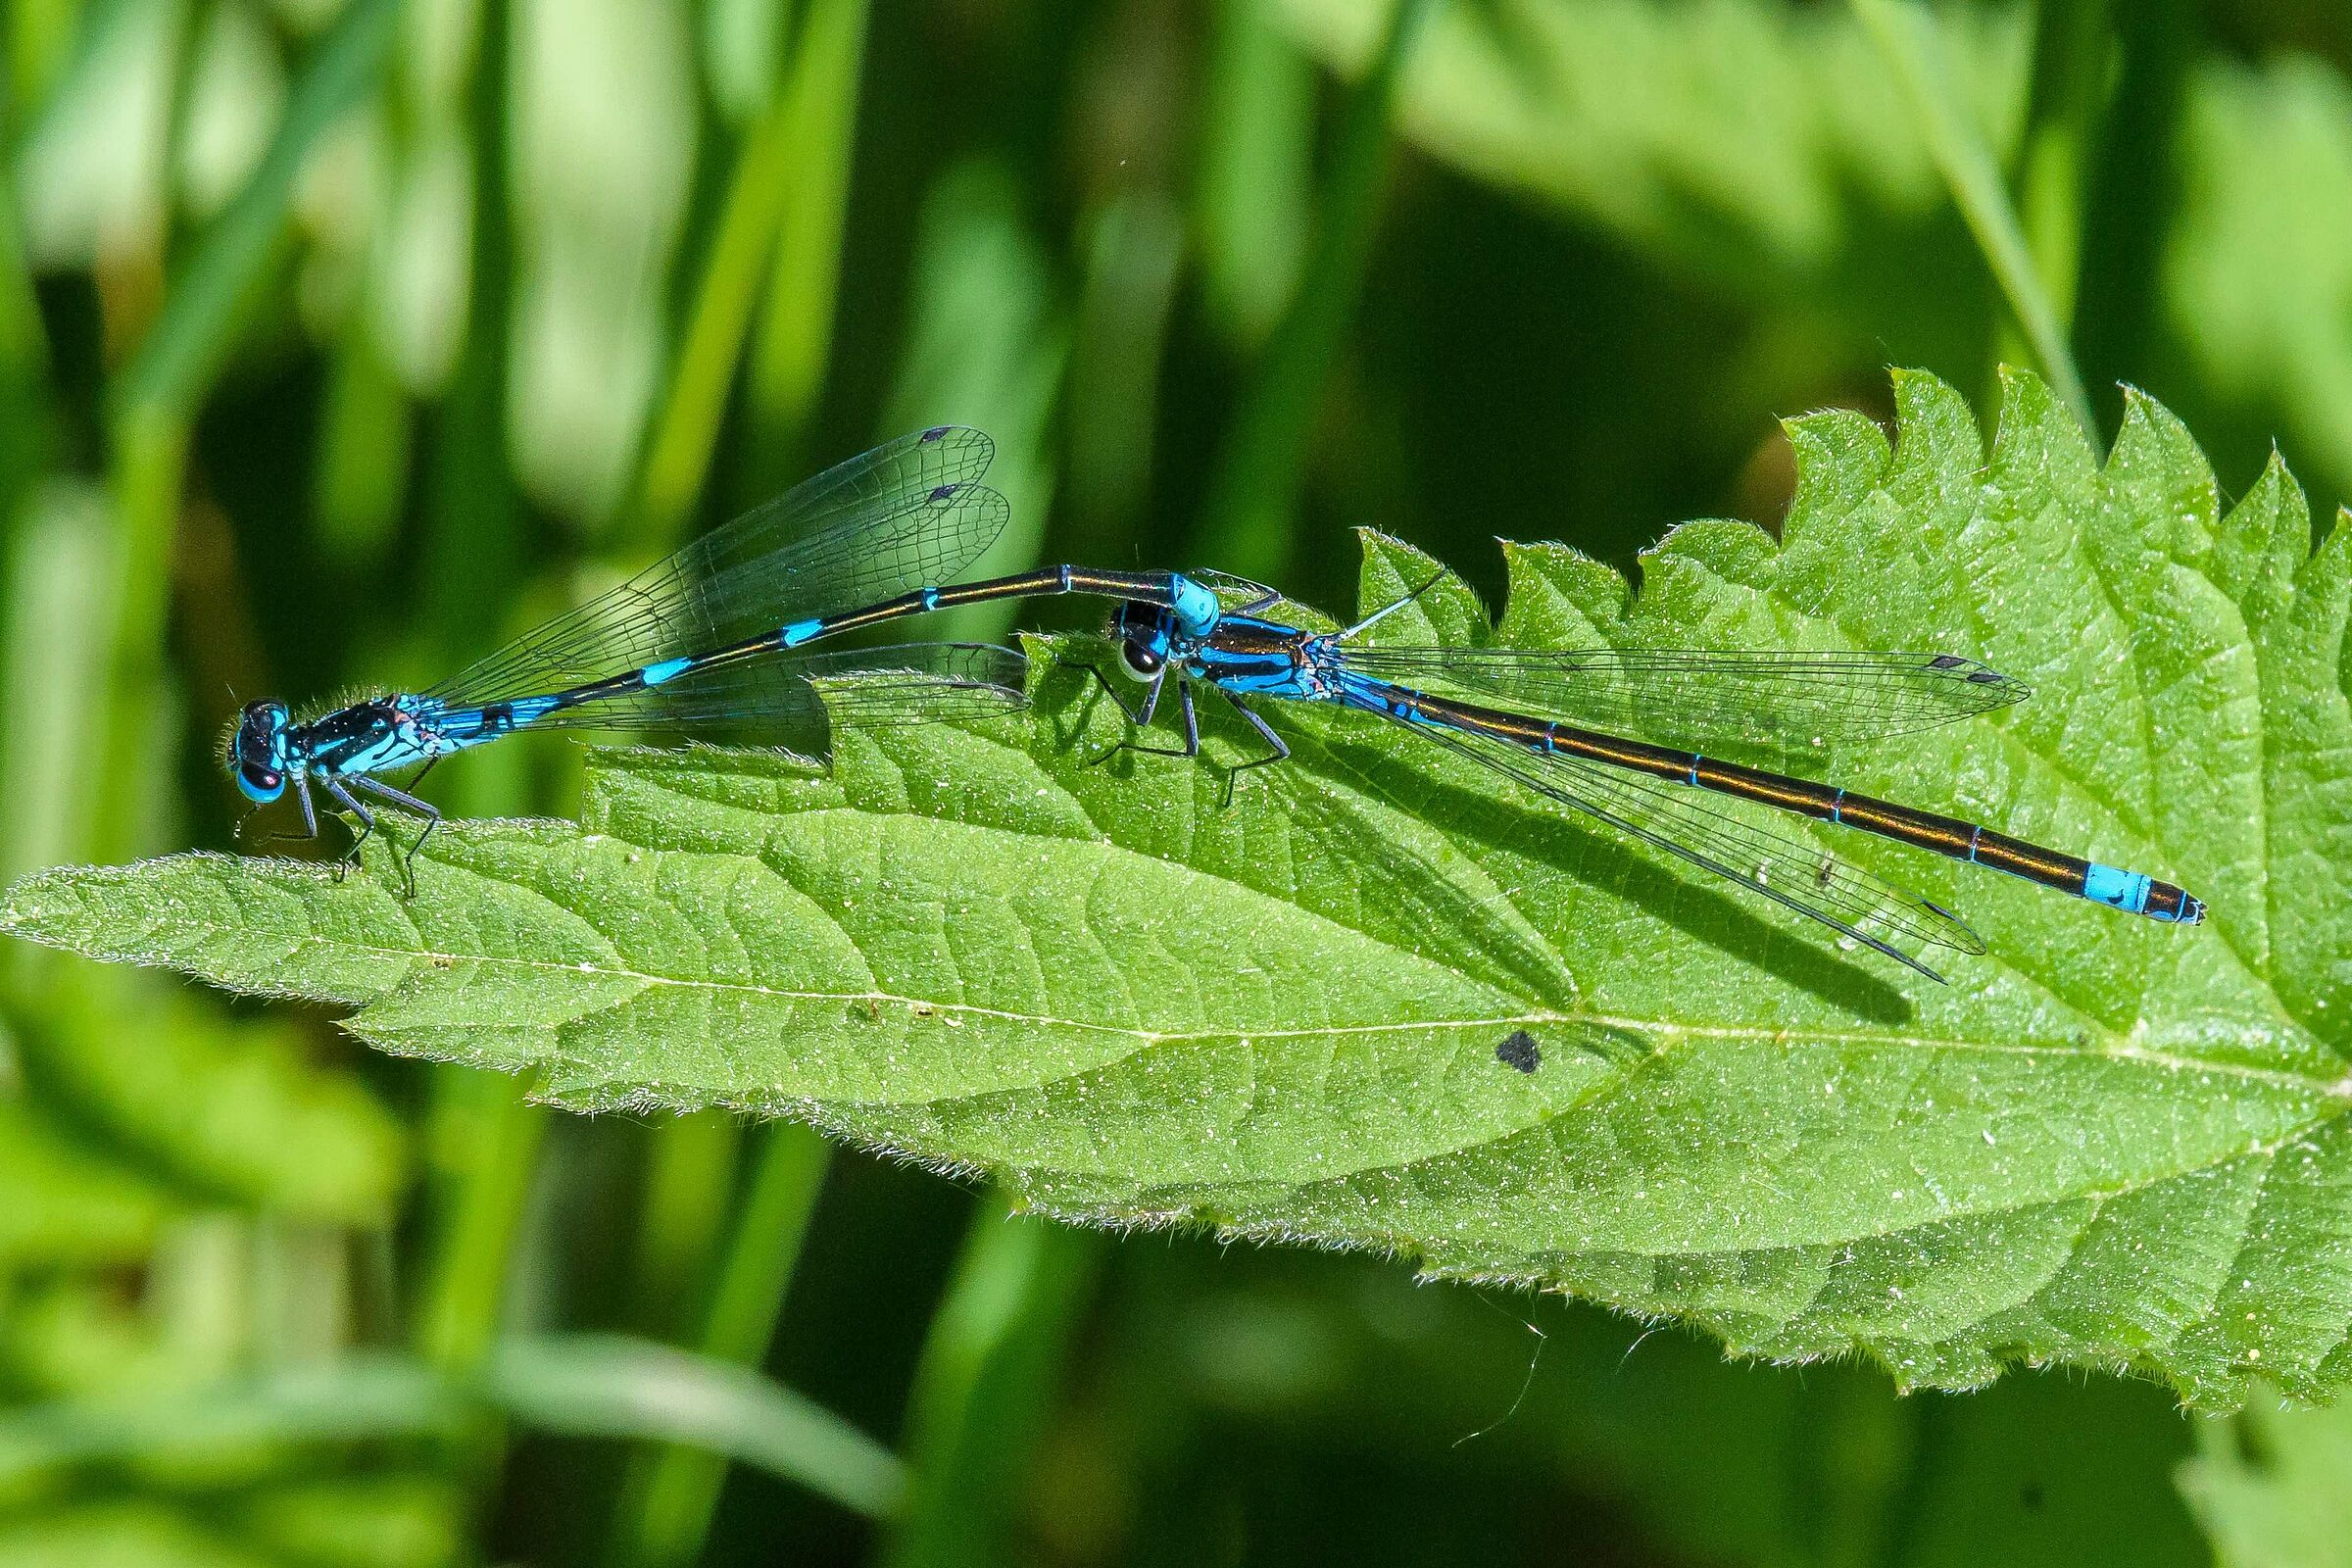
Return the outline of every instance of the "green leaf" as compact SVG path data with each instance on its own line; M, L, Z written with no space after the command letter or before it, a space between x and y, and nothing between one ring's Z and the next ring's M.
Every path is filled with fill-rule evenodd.
M0 1101L0 1188L11 1200L0 1211L0 1264L122 1263L142 1255L163 1218L177 1206L167 1190L106 1158L107 1154L19 1101Z
M2352 1559L2352 1498L2348 1498L2343 1479L2352 1466L2352 1410L2282 1410L2255 1404L2238 1413L2230 1423L2198 1423L2199 1456L2180 1466L2180 1485L2215 1546L2217 1560L2230 1568L2336 1568Z
M1917 363L1969 366L1980 353L1986 270L1953 214L1917 116L1848 9L1784 0L1716 0L1668 7L1642 0L1498 0L1447 7L1434 19L1404 86L1403 130L1435 158L1616 235L1671 269L1782 319L1810 342L1826 321L1842 326L1854 352L1877 357L1887 343ZM2352 493L2352 85L2324 60L2281 45L2256 66L2213 50L2187 63L2179 150L2179 212L2158 257L2163 336L2134 374L2177 388L2215 450L2261 452L2275 433L2288 438L2323 493ZM2032 7L1936 7L1972 127L2007 161L2015 149L2030 67ZM1357 69L1374 47L1383 8L1343 0L1283 0L1279 24L1305 48L1344 71ZM1796 386L1817 388L1821 371L1809 359L1792 368Z
M186 1201L231 1202L312 1220L366 1225L386 1224L406 1172L403 1127L355 1078L307 1059L312 1046L292 1020L233 1020L161 988L141 985L89 990L53 1008L19 1044L24 1076L39 1092L30 1103L127 1168L160 1177Z
M2255 1375L2318 1396L2352 1367L2352 1160L2344 1050L2352 1017L2351 720L2340 680L2352 531L2339 523L2315 555L2303 497L2278 466L2224 516L2209 467L2176 419L2139 398L2103 467L2040 381L2014 376L1991 448L1948 386L1900 374L1900 444L1855 414L1792 423L1802 484L1781 540L1728 520L1686 525L1643 560L1642 590L1562 546L1511 545L1509 612L1491 633L1467 590L1448 578L1377 635L1520 644L1951 649L2032 681L2036 700L1964 726L1808 763L1856 786L2180 881L2211 903L2208 926L2170 928L1825 826L1820 842L1970 915L1991 952L1948 960L1949 987L1925 983L1363 715L1282 705L1293 763L1249 775L1227 809L1217 767L1136 754L1086 765L1120 730L1083 673L1041 659L1033 715L846 736L830 775L761 753L618 751L592 758L584 823L473 822L434 833L408 903L387 858L339 884L320 866L198 855L29 878L0 906L0 928L99 956L172 965L235 990L352 1005L351 1031L387 1051L530 1072L554 1100L581 1107L724 1104L802 1118L855 1142L999 1178L1037 1210L1112 1225L1208 1223L1242 1235L1397 1251L1434 1274L1532 1283L1706 1326L1742 1353L1795 1360L1861 1349L1912 1384L1974 1386L2016 1358L2139 1369L2203 1404L2231 1404ZM1379 537L1367 540L1366 603L1426 583L1433 564ZM1257 755L1250 733L1208 702L1208 763ZM1519 1029L1542 1047L1539 1071L1513 1071L1495 1048Z
M2352 494L2352 424L2342 414L2352 403L2352 80L2312 57L2282 51L2256 67L2223 56L2202 65L2181 130L2181 217L2162 263L2166 313L2183 366L2166 370L2167 381L2195 379L2242 423L2247 447L2277 431L2307 456L2313 484Z
M1802 314L1814 332L1824 318L1862 335L1895 332L1907 351L1937 363L1968 353L1987 300L1982 271L1901 85L1846 8L1797 5L1786 0L1715 0L1671 8L1641 0L1504 0L1498 4L1446 7L1433 19L1403 85L1400 125L1421 147L1477 177L1575 214L1734 297ZM2019 10L1945 8L1940 11L1971 127L2005 148L2030 37ZM1283 0L1280 23L1305 49L1352 74L1373 52L1385 8L1335 0Z

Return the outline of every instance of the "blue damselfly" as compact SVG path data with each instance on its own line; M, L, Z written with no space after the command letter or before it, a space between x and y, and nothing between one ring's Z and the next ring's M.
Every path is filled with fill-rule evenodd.
M1981 953L1984 943L1954 913L1728 806L1740 801L1855 828L2163 921L2200 921L2204 905L2173 884L2042 848L1971 823L1623 734L1663 713L1692 735L1753 743L1881 738L1954 721L2020 700L2024 686L1952 654L1806 654L1611 649L1545 651L1348 646L1408 597L1343 632L1319 635L1261 613L1279 602L1271 590L1210 573L1115 571L1066 564L958 585L948 582L995 541L1008 514L1003 498L980 483L994 449L978 431L940 426L905 437L827 471L424 691L377 696L300 720L275 699L246 705L226 743L226 766L257 807L295 790L309 836L318 834L313 782L362 824L346 862L377 823L364 796L418 815L426 826L401 862L405 882L440 812L383 776L526 729L651 730L748 737L821 756L832 714L862 724L1004 711L1023 703L1022 656L991 645L930 643L816 653L818 640L956 605L1077 593L1116 600L1111 628L1124 667L1148 688L1127 717L1146 727L1171 674L1179 686L1184 757L1199 755L1196 682L1220 693L1269 747L1234 772L1287 759L1290 749L1249 702L1259 697L1325 703L1378 714L1938 979L1889 938ZM1471 703L1426 686L1527 707L1546 716Z
M1822 923L1936 980L1942 978L1892 939L1981 954L1985 945L1955 913L1761 820L1734 801L1826 821L2020 876L2055 890L2165 922L2200 922L2205 906L2176 885L2031 844L1974 823L1618 733L1661 723L1684 734L1763 746L1884 738L1952 722L2020 701L2028 688L1973 661L1950 654L1741 652L1628 649L1542 650L1350 645L1351 639L1419 595L1408 595L1344 631L1320 635L1261 613L1280 602L1270 589L1227 580L1248 602L1212 616L1177 616L1175 592L1120 604L1109 627L1123 668L1146 688L1133 709L1102 681L1138 729L1147 726L1169 678L1177 681L1184 757L1200 750L1194 685L1216 690L1267 745L1266 753L1227 772L1226 798L1238 773L1288 759L1291 749L1250 704L1257 698L1322 703L1381 715L1548 797ZM1436 687L1535 710L1514 712L1427 689ZM1153 751L1131 740L1112 750Z
M1026 662L1012 650L986 645L918 644L829 653L802 651L818 638L955 604L1048 593L1089 592L1165 601L1178 626L1215 615L1215 595L1172 574L1094 573L1069 566L954 588L937 586L964 569L998 538L1009 512L1002 496L980 483L994 453L988 437L965 427L932 427L851 460L701 538L601 596L536 628L429 689L384 694L303 717L275 698L246 704L226 738L225 766L256 808L294 791L308 838L319 833L313 785L361 824L345 865L376 826L375 807L388 805L420 817L425 826L399 864L412 891L414 858L441 815L413 787L441 758L525 730L662 730L680 734L742 736L820 756L833 714L866 724L1002 710L1021 704ZM812 681L852 675L861 677L820 696ZM402 788L384 777L413 768L418 772Z

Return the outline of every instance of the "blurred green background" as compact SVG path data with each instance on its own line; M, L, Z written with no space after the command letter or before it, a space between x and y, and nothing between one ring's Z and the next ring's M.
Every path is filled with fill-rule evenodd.
M892 433L951 418L990 429L1017 522L987 569L1044 561L1227 566L1348 609L1358 523L1402 534L1495 589L1494 536L1564 539L1619 563L1688 516L1780 517L1793 478L1776 417L1832 403L1886 414L1886 364L1927 366L1992 407L2001 359L2079 377L2109 433L2128 379L2185 416L2234 494L2277 442L2324 509L2352 495L2352 13L2338 0L1796 4L1779 0L11 0L0 103L0 873L231 843L239 806L215 758L234 698L426 680L708 524ZM2190 1420L2152 1387L2021 1371L1983 1396L1903 1395L1875 1368L1730 1366L1698 1336L1502 1293L1415 1286L1399 1264L1045 1227L954 1181L725 1118L578 1120L531 1108L524 1084L367 1054L316 1011L248 1005L11 946L0 961L0 1564L928 1563L2320 1563L2352 1552L2352 1419L2324 1413ZM454 813L564 810L579 768L568 747L516 743L436 774L430 794Z

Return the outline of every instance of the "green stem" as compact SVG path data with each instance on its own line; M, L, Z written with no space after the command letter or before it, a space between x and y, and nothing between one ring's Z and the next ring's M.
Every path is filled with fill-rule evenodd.
M700 1352L710 1360L755 1365L766 1354L830 1161L830 1147L813 1131L778 1122L761 1133L742 1207L720 1265L699 1340ZM700 1559L725 1480L725 1460L710 1450L672 1446L639 1459L624 1489L611 1557L616 1568L670 1568Z
M1349 102L1321 202L1316 230L1298 285L1236 409L1222 463L1211 484L1203 515L1201 558L1246 576L1277 576L1293 530L1291 515L1322 389L1352 318L1376 234L1399 76L1406 57L1435 0L1397 0L1373 63Z
M466 113L474 151L466 340L439 421L423 582L428 627L443 646L435 650L448 668L479 649L480 583L513 581L520 556L518 511L506 437L513 246L510 230L510 76L513 23L510 0L484 0Z
M112 689L97 820L107 841L98 848L108 858L136 851L141 814L134 793L149 775L152 714L164 710L163 628L191 421L220 362L235 337L241 306L261 281L284 225L296 176L314 146L377 78L389 52L398 0L355 0L309 55L270 145L238 196L200 239L109 400L118 526L116 631L110 666Z
M189 262L172 280L163 311L142 341L128 369L113 390L116 416L162 415L189 417L234 338L244 306L264 275L283 231L295 180L315 146L376 83L392 49L400 0L353 0L306 58L270 145L237 196L199 239Z
M91 6L78 6L72 0L13 0L6 10L7 89L0 92L0 136L13 153L28 123L37 116L74 46L77 21L86 26Z
M662 1336L682 1332L688 1307L699 1302L707 1273L718 1251L734 1187L741 1135L740 1120L727 1111L706 1110L668 1120L653 1128L645 1167L643 1201L630 1287L635 1323L646 1333Z
M796 107L791 92L782 92L744 141L674 367L669 394L647 451L638 503L645 544L660 548L670 544L703 487L774 243L797 150L792 141Z
M415 1344L427 1361L461 1372L478 1364L502 1329L510 1263L547 1123L544 1113L527 1103L515 1081L490 1072L445 1069L435 1075L429 1137L442 1174L432 1272L416 1315Z
M144 784L150 775L155 714L172 710L166 685L164 638L171 584L171 563L186 467L189 427L184 417L146 406L119 419L113 429L114 582L110 601L115 616L105 686L95 710L105 714L103 758L92 779L98 805L90 815L96 857L122 859L147 851Z
M2036 10L2033 83L2014 179L2022 229L2036 273L2047 290L2054 315L2063 327L2073 322L2082 261L2083 183L2098 129L2111 48L2107 0L2041 0Z
M1007 1212L1000 1200L983 1202L933 1323L908 1401L908 1486L884 1557L893 1568L1011 1560L1004 1535L1016 1510L1034 1444L1057 1386L1069 1327L1092 1286L1102 1239L1090 1232Z
M170 61L165 76L166 97L161 118L165 129L157 156L156 186L160 194L161 225L166 258L171 254L173 227L184 206L183 179L196 98L196 73L200 68L205 36L215 22L216 0L183 0L173 20L169 51Z
M424 632L452 659L478 639L481 580L505 580L518 552L519 515L505 442L510 277L508 115L513 17L508 0L485 0L467 110L476 154L466 336L438 433L426 553ZM446 1368L468 1368L478 1361L501 1327L511 1259L544 1137L545 1114L525 1102L523 1085L495 1073L445 1070L434 1076L430 1138L441 1175L436 1196L434 1251L418 1300L414 1341L427 1358ZM491 783L477 768L464 777L477 801Z
M1261 350L1294 290L1302 257L1311 193L1316 83L1314 67L1281 32L1271 9L1258 0L1216 0L1207 32L1199 119L1200 134L1192 202L1200 289L1207 312L1230 343L1251 355Z
M1137 535L1151 484L1157 394L1164 368L1167 329L1181 275L1184 247L1181 220L1168 203L1150 191L1121 194L1095 214L1086 247L1087 272L1068 368L1068 505L1057 524L1057 560L1113 559Z
M22 220L15 181L0 181L0 368L5 368L12 393L37 391L50 368L46 336L24 245ZM12 432L12 441L23 433Z
M2035 358L2038 368L2094 442L2097 427L2070 343L2049 291L2036 269L1992 152L1958 101L1934 15L1909 0L1851 0L1853 11L1873 38L1908 99L1924 138L1960 212Z
M786 138L792 152L764 308L749 369L749 396L757 446L774 454L773 462L789 463L812 410L831 353L869 0L809 0L782 95Z
M2092 173L2084 184L2082 257L2074 332L2081 356L2101 382L2145 377L2151 351L2163 334L2162 270L2152 262L2177 226L2183 178L2179 144L2189 96L2188 76L2202 47L2197 13L2188 0L2141 0L2115 8L2110 21L2120 63Z

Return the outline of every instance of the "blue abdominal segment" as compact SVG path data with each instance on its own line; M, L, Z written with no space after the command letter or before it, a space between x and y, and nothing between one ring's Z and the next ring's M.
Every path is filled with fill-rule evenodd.
M2089 866L2084 878L2082 896L2087 899L2131 913L2146 913L2148 895L2154 879L2147 875L2094 862Z

